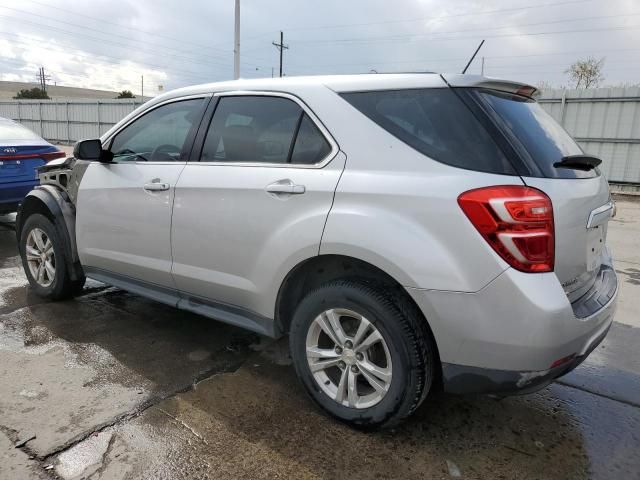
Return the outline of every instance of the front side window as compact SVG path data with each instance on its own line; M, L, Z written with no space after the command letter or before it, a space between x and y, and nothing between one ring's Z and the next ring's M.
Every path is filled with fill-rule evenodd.
M189 132L200 117L203 99L192 99L172 103L161 106L144 115L120 131L113 139L110 150L114 156L113 160L117 162L136 161L152 161L156 162L177 161L185 161L188 154L188 145L185 145Z
M207 133L200 161L211 162L250 163L281 163L312 164L317 163L326 157L331 149L327 141L297 103L287 98L264 96L228 96L220 99Z

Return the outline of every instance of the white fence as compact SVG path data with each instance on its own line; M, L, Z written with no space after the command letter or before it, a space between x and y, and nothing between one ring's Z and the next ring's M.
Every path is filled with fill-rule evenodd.
M602 170L610 181L640 184L640 87L579 90L545 90L538 99L542 106L576 138L584 150L603 159ZM54 100L26 100L0 101L0 116L15 119L50 141L69 143L86 138L97 138L143 102L138 99L126 100Z
M602 171L611 182L624 182L640 184L640 87L630 88L608 88L581 90L545 90L538 99L541 104L580 144L585 151L603 159Z
M81 139L98 138L117 122L143 103L140 99L106 100L24 100L0 101L0 117L10 118L16 120L42 137L53 142L72 144Z

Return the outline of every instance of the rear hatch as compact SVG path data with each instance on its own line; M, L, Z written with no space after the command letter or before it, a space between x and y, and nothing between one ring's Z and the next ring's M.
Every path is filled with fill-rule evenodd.
M572 302L583 296L594 284L606 257L605 246L608 222L613 210L607 181L594 164L599 162L584 153L582 149L563 128L532 99L528 97L535 89L522 85L522 90L487 88L480 86L466 90L464 95L476 102L498 127L516 153L519 160L517 169L525 183L544 192L552 200L555 231L555 272L567 295ZM566 165L558 165L564 160Z

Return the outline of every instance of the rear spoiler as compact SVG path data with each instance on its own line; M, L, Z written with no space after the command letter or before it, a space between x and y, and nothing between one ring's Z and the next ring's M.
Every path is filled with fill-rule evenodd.
M441 76L446 83L451 87L473 87L490 89L532 98L537 91L536 87L518 82L485 77L478 75L454 74L442 74Z

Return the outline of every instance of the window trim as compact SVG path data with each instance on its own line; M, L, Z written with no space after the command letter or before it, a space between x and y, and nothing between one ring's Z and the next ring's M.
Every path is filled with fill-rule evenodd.
M106 139L102 141L103 149L106 145L106 150L110 150L114 138L126 128L133 123L145 115L163 106L173 103L197 99L203 100L199 117L194 123L187 135L186 141L192 144L188 147L190 153L186 160L174 161L143 161L139 160L131 161L113 161L108 164L154 165L168 165L185 164L191 160L197 132L204 117L210 100L213 95L212 93L203 93L171 98L153 105L148 108L141 111L135 116L131 118L125 123L120 125L118 129L110 134Z
M234 91L217 92L213 94L215 105L212 112L208 113L202 124L203 135L197 141L197 150L194 149L197 158L189 163L193 164L219 166L283 168L316 169L321 169L331 162L337 155L340 149L336 141L315 113L298 97L289 93L273 91L234 90ZM201 161L201 155L209 128L215 114L220 99L226 97L245 97L247 96L278 97L289 99L294 102L302 109L302 113L307 115L318 129L331 148L330 152L319 162L312 164L280 163L256 162L241 162ZM296 135L291 145L295 144Z

